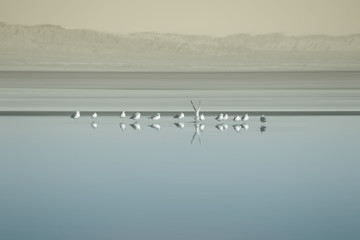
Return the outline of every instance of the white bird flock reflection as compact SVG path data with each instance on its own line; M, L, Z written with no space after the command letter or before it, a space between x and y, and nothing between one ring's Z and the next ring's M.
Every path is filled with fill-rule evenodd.
M226 123L229 118L229 122L235 122L232 126L233 130L237 133L242 132L246 132L250 127L248 123L250 117L247 112L243 115L236 114L233 118L226 113L220 113L214 118L210 118L209 122L210 121L214 121L209 125L213 125L219 132L223 133L229 129L229 125ZM201 102L200 100L197 106L191 100L190 102L194 110L193 121L187 122L194 125L194 134L190 142L193 143L195 138L198 138L200 145L201 143L201 134L205 129L205 114L200 112ZM139 122L141 116L140 112L133 113L128 119L134 121L126 123L125 120L127 116L124 110L117 115L123 120L119 125L120 128L123 132L128 124L134 131L141 131L141 126ZM157 113L154 115L148 116L148 120L145 117L145 121L152 121L147 125L148 127L157 130L155 131L160 131L161 127L159 123L161 117L161 113ZM173 125L180 130L185 128L186 124L182 121L185 120L185 115L183 112L179 112L172 117L174 120ZM265 115L261 115L260 120L260 132L261 134L265 133L267 128L265 125L267 119ZM79 119L81 115L80 111L76 111L69 116L73 119ZM92 121L90 124L93 129L98 129L98 122ZM90 116L93 120L99 119L97 113L93 112ZM213 124L215 119L218 124Z
M160 124L154 123L150 125L148 125L149 127L154 129L158 131L160 130L161 126L159 125Z

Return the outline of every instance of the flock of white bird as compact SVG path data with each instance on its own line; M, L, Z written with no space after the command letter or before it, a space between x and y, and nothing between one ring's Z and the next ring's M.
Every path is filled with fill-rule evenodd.
M236 122L241 122L241 124L237 124L233 125L234 131L238 132L242 129L246 130L250 127L246 123L250 118L247 113L244 115L238 115L234 116L233 121ZM228 114L221 113L214 118L220 123L215 126L221 132L228 129L228 125L225 123L229 118ZM201 100L199 103L198 107L195 107L194 102L190 101L194 109L195 113L194 119L194 123L197 124L200 122L205 121L205 115L202 113L200 113L200 108ZM136 121L129 126L136 130L140 130L141 126L137 122L141 117L141 112L136 112L129 117L129 119ZM161 117L161 113L155 113L157 114L147 117L154 121L149 127L153 128L160 131L160 125L156 123ZM173 116L173 118L180 120L185 118L185 113L181 112ZM71 118L76 119L81 117L80 111L77 111L71 115ZM178 122L173 124L179 128L184 128L185 124L180 122ZM121 119L125 119L127 116L125 111L122 111L119 116ZM263 114L260 118L261 125L266 122L266 118ZM126 127L126 123L120 123L120 127L123 131ZM98 117L97 113L95 112L90 116L94 119ZM262 125L260 129L262 133L266 131L266 127ZM97 123L93 121L91 125L93 128L97 128Z

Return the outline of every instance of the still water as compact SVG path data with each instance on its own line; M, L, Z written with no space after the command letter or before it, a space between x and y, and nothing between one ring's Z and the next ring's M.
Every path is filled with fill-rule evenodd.
M132 111L191 111L190 99L203 101L202 111L343 111L360 111L360 72L337 72L333 71L313 72L183 72L43 72L0 72L0 111L119 111L123 110Z
M117 116L102 116L100 112L95 122L89 115L74 120L67 116L0 116L0 143L1 149L0 172L0 239L60 239L146 239L150 240L217 239L308 239L360 239L358 227L360 223L360 179L359 116L267 116L266 124L260 125L259 116L250 116L248 127L236 128L233 121L227 120L228 127L218 128L213 116L208 116L199 130L188 115L183 121L183 129L172 117L163 117L158 122L160 129L150 127L152 121L145 118L138 120L139 130L130 126L130 119L122 120Z

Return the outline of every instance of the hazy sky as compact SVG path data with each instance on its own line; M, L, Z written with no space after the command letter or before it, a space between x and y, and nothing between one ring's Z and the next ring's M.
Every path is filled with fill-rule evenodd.
M221 36L237 33L244 33L259 34L273 32L279 32L293 35L316 34L326 34L339 35L355 33L360 33L360 0L0 0L0 21L21 24L52 24L61 25L68 28L83 28L122 33L148 31L181 33L190 34L201 34Z

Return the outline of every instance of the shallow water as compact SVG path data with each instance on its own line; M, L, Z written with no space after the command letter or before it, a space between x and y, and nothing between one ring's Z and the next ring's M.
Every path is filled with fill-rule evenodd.
M119 111L123 110L132 111L192 111L189 100L203 100L202 111L275 111L360 111L360 72L351 71L337 72L332 71L306 72L168 72L46 72L0 72L0 111Z
M209 115L204 123L205 128L197 134L191 116L184 119L184 129L176 128L174 118L164 117L159 121L160 131L149 127L152 121L144 118L138 122L141 126L140 131L133 130L128 119L123 121L117 116L102 116L100 112L96 121L85 115L75 120L65 116L0 116L0 143L1 149L0 172L0 239L174 239L328 239L359 239L360 207L360 181L359 116L268 116L265 132L261 133L259 116L250 116L247 131L243 127L238 133L234 130L232 121L227 121L228 129L221 132L215 127L218 123ZM120 129L120 123L126 123L125 130ZM93 122L97 122L97 128L92 127Z
M360 133L358 125L360 118L360 72L327 72L168 73L82 72L0 72L0 239L75 239L180 239L317 239L359 239L360 235L357 229L360 222L360 170L358 141ZM220 109L230 114L250 112L250 121L243 125L229 121L222 123L215 121L214 116ZM207 116L202 125L193 123L190 100L202 100L201 110ZM136 126L130 119L121 120L118 113L122 110L142 112L143 116ZM171 117L176 111L184 111L187 117L180 124ZM155 112L162 112L162 117L155 126L147 117ZM68 116L77 109L83 114L80 119L73 120ZM267 114L268 120L263 126L259 120L259 114ZM89 116L95 110L100 116L94 120Z

